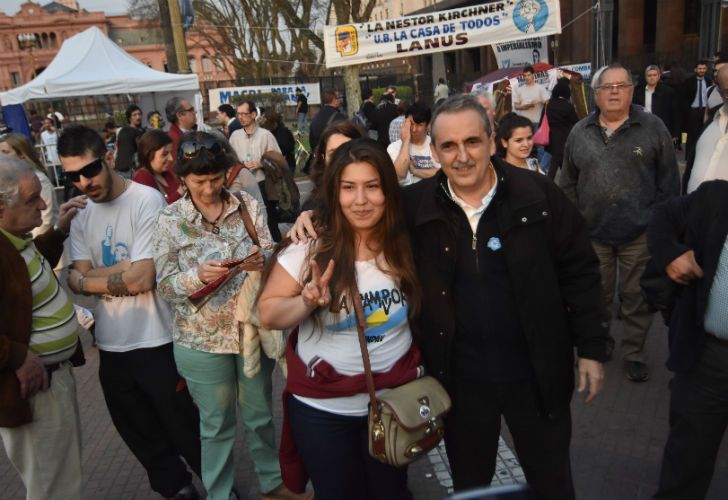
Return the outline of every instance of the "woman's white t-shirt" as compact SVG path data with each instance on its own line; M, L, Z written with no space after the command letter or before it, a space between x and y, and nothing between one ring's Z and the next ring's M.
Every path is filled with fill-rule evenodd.
M361 296L367 327L365 331L372 372L387 372L410 349L412 338L407 316L407 300L396 281L379 269L374 261L356 261L357 285ZM302 361L314 370L317 360L325 360L340 374L348 376L361 374L364 370L356 326L355 314L351 301L342 299L338 314L329 312L328 308L319 309L321 330L310 316L299 325L297 352ZM298 399L312 407L335 414L358 416L366 415L369 399L368 394L362 393L353 396L330 398L311 398L294 395ZM303 287L304 270L308 267L309 244L289 245L278 256L278 263Z

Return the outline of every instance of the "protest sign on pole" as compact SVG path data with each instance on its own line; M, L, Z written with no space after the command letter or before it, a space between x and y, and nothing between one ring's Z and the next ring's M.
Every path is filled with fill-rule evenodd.
M251 100L255 101L255 95L263 93L280 93L286 96L285 105L292 106L296 105L295 87L299 87L307 98L309 104L317 105L321 104L320 89L319 83L295 83L293 84L250 86L232 87L209 89L209 103L211 111L215 111L222 104L231 103L233 97L240 95L249 95Z
M560 0L491 0L478 5L392 19L324 27L325 63L328 68L417 55L526 39L561 33Z
M499 68L505 68L525 66L535 64L539 62L549 63L548 54L547 37L538 37L534 38L495 44L493 45L493 49L497 62Z

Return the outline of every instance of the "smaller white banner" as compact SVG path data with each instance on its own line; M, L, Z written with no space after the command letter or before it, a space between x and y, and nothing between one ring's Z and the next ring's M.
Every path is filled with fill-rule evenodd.
M578 73L585 79L591 79L591 70L592 70L590 61L585 63L560 66L563 68L577 73Z
M320 87L319 83L296 83L294 84L232 87L211 89L209 91L209 101L210 111L214 113L221 104L232 103L232 98L241 95L249 95L251 100L255 101L255 95L263 93L280 93L286 95L287 98L285 104L289 106L296 106L296 100L295 88L298 87L307 98L310 105L321 105Z
M535 64L539 62L549 63L548 56L547 36L534 38L521 40L496 44L492 46L497 62L499 68L520 67Z

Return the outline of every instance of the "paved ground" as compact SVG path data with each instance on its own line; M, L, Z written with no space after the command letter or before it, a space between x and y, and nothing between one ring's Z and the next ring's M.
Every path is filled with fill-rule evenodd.
M647 500L653 492L658 477L662 449L667 432L668 390L669 373L663 367L666 353L664 328L656 319L647 344L653 370L650 381L643 384L632 384L623 377L621 363L614 361L607 365L607 378L605 390L593 404L585 405L576 396L573 404L574 428L572 450L574 475L579 498L591 500ZM97 380L98 354L85 337L88 363L77 371L79 403L84 433L83 455L84 495L85 499L134 500L150 500L158 498L150 489L144 472L119 437L110 421ZM444 449L440 448L410 468L410 486L417 500L436 500L446 496L450 482ZM257 498L258 489L251 462L239 437L237 448L237 484L246 499ZM24 496L24 488L5 455L0 453L0 500L21 500ZM728 497L728 446L724 444L719 456L709 500L721 500ZM499 452L502 458L493 484L506 484L523 480L522 473L509 449L504 445ZM615 321L613 333L617 339L621 336L621 323ZM280 404L275 408L276 422L280 423ZM277 376L277 387L281 387L281 379ZM615 360L619 360L619 348L615 354ZM505 442L510 441L506 431Z

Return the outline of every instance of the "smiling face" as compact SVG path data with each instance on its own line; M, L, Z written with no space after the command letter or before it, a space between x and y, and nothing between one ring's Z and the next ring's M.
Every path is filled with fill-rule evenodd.
M602 112L617 114L622 113L628 113L632 101L633 89L630 76L625 68L613 68L605 70L602 74L599 87L596 92L596 102Z
M150 166L153 172L157 174L161 174L165 172L169 167L172 158L171 154L172 144L168 144L163 147L155 151L150 162Z
M197 204L209 205L217 203L221 198L221 194L225 179L225 170L214 174L189 174L183 178L184 183L188 190L193 202Z
M367 234L381 221L384 214L386 201L378 171L371 164L364 162L354 162L345 167L341 173L339 188L339 203L342 213L357 234Z
M488 171L491 153L490 148L490 139L485 131L485 125L480 115L472 109L466 109L461 111L440 114L433 124L433 133L434 141L432 147L434 157L439 162L453 189L461 197L471 194L475 196L489 187L489 175Z
M0 202L0 226L8 232L17 236L21 236L29 232L42 224L41 212L47 208L47 206L41 197L41 185L39 180L36 175L30 174L21 176L18 182L19 192L16 202L12 206L7 206L2 202Z
M506 151L505 160L512 164L517 165L522 165L530 155L533 148L533 133L531 127L520 127L513 129L511 136L508 140L501 140L502 145Z

